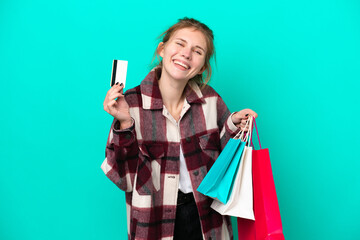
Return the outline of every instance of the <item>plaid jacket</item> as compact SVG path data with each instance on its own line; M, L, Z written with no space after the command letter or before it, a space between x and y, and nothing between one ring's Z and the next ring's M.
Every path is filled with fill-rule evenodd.
M237 132L236 126L232 123L229 110L219 95L209 86L200 89L195 83L189 82L184 91L186 97L179 122L176 122L163 105L162 99L157 81L160 69L156 69L149 73L139 86L129 90L124 94L126 100L130 107L130 113L134 121L133 127L117 131L119 122L114 120L111 127L106 148L106 157L101 167L109 179L125 192L126 198L128 235L129 239L153 240L162 239L173 239L179 180L179 162L180 146L182 148L187 167L189 172L200 219L204 240L214 240L233 239L230 218L221 215L209 207L213 200L195 191L227 142L229 138Z

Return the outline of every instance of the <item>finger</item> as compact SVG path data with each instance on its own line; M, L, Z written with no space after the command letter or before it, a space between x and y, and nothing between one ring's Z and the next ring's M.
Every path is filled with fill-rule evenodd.
M248 131L249 129L249 118L245 118L247 119L241 119L241 122L237 125L235 125L243 131Z
M120 89L123 89L124 87L123 83L115 85Z
M115 100L110 100L112 101L104 101L103 106L104 106L104 110L109 113L110 113L110 109L113 105L115 101L116 102Z
M237 124L241 124L245 125L247 123L248 119L246 118L241 118L240 120L239 118L239 123Z
M107 112L108 112L108 108L107 103L104 102L103 105L104 110Z
M121 85L122 86L118 85L114 85L110 88L109 92L121 92L123 90L123 86Z
M241 127L241 130L245 131L249 130L249 125L245 124L243 125L241 125L240 129Z
M245 116L248 115L246 116L251 116L257 118L258 116L258 114L254 111L250 109L247 109Z
M246 114L248 113L244 110L240 111L236 114L236 116L239 120L240 121L244 120L245 119L246 121L247 117Z
M126 103L125 96L121 94L121 95L117 97L116 102L119 103L121 101L125 101Z
M118 82L117 82L112 86L123 86L123 83L118 84L120 83Z
M118 92L123 93L123 85L113 85L113 88L112 86L108 92L108 94L113 94L111 93Z
M115 92L117 92L117 87L116 89L115 85L109 89L106 95L106 99L107 98L112 94Z
M106 104L108 110L111 111L112 107L113 109L115 104L116 104L116 100L112 100L108 102L107 105Z
M122 94L118 92L115 92L111 94L108 98L110 100L116 100L114 99L124 96Z
M245 131L249 131L249 127L245 127L240 130L247 132Z
M247 120L246 119L242 119L240 123L239 124L240 127L242 128L246 126L247 122Z
M250 116L252 116L256 118L258 116L256 112L250 109L245 109L241 112L243 116L242 117L242 118L246 118L246 119Z
M239 123L234 125L236 126L236 127L241 129L242 130L246 125L246 123Z

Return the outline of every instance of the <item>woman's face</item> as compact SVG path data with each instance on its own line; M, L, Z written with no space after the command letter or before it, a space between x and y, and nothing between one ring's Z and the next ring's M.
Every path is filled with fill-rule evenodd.
M204 35L199 31L193 28L185 28L175 31L170 39L165 44L161 43L159 45L159 54L162 58L163 64L162 70L162 74L165 74L175 80L183 80L187 81L195 76L195 75L200 74L205 70L204 66L206 53L206 40Z

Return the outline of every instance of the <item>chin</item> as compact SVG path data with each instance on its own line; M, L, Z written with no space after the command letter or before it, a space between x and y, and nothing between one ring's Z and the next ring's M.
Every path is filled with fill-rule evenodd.
M173 79L180 81L189 81L189 79L193 78L191 77L185 76L173 75L173 77L172 75Z

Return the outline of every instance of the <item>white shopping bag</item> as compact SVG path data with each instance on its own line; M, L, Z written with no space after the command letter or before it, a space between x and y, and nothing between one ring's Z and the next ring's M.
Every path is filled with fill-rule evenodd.
M239 169L235 178L233 188L228 202L225 204L215 199L210 207L218 212L223 215L226 215L254 220L255 220L254 216L253 207L253 196L252 173L252 147L246 145L245 147L239 167ZM251 128L250 131L251 134Z

